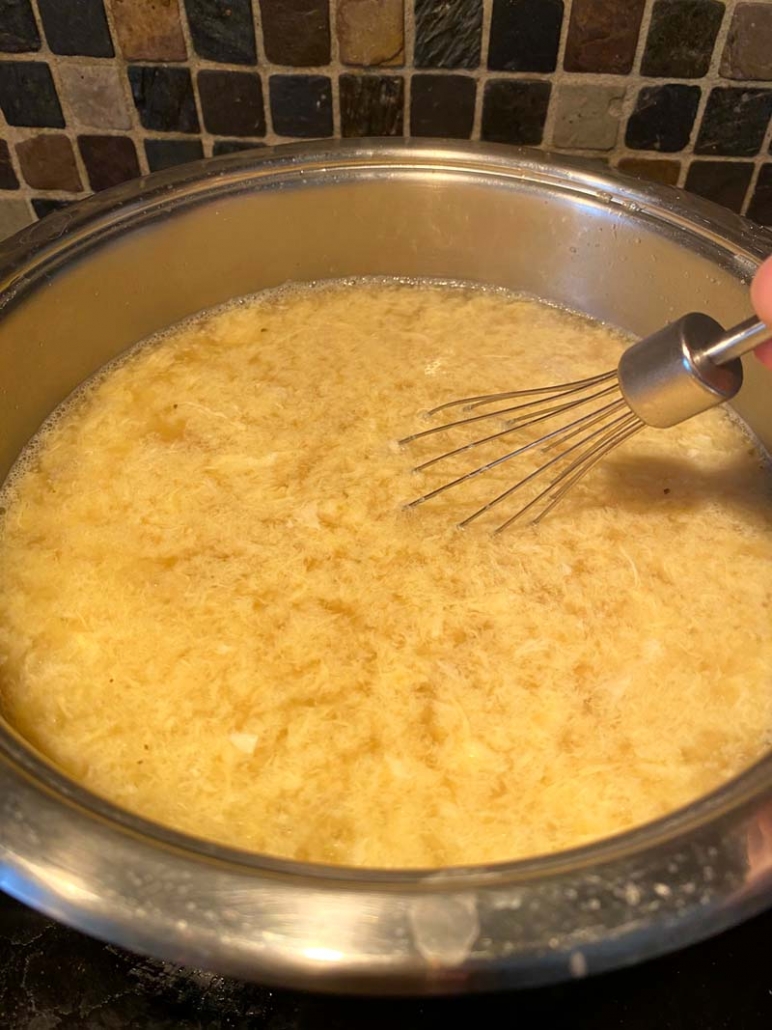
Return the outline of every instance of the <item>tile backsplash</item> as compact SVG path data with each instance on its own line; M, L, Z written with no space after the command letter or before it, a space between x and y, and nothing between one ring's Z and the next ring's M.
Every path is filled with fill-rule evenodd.
M251 0L0 0L0 237L78 198L141 174L213 154L298 139L369 136L471 138L534 146L599 159L634 175L684 187L772 226L772 0Z

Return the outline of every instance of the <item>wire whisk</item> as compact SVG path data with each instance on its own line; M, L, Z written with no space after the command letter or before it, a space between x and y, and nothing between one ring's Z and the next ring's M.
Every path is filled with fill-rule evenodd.
M434 435L480 427L495 420L502 426L419 463L413 471L418 473L484 445L515 440L516 446L412 500L406 507L414 508L530 452L555 453L535 469L487 501L458 524L462 529L530 486L539 491L497 527L497 534L530 514L530 523L540 523L603 458L648 426L662 428L673 426L735 396L743 382L741 356L771 337L772 331L754 317L728 331L707 315L691 313L625 350L616 370L563 384L467 397L444 403L427 412L427 418L456 408L466 416L411 434L398 442L403 446ZM544 424L545 432L520 444L517 435Z

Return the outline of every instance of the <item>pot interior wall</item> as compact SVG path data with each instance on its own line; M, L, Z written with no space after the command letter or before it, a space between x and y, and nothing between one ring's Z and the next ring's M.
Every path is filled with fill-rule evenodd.
M750 309L742 267L733 262L731 252L711 247L638 214L569 193L512 180L505 184L462 173L397 171L387 177L314 177L290 187L254 189L178 209L110 242L98 245L33 289L0 320L0 480L43 419L85 378L138 340L204 308L281 283L362 275L437 277L477 281L525 291L609 321L635 334L644 334L688 310L703 310L728 325L747 316ZM763 402L767 373L751 366L739 408L768 447L772 444L772 422Z

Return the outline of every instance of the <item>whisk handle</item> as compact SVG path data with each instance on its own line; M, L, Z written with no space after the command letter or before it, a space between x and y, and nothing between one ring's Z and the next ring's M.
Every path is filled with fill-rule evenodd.
M701 352L700 356L709 360L717 365L722 365L749 352L772 337L772 331L769 327L754 316L725 332Z

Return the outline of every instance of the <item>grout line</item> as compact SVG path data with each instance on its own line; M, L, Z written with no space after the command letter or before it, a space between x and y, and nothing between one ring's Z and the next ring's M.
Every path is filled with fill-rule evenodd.
M641 20L631 71L625 78L625 92L622 100L617 143L615 150L615 163L631 154L651 153L660 154L656 152L630 150L626 144L626 131L628 122L636 107L639 93L646 85L670 84L676 81L671 78L654 78L641 76L640 69L648 38L653 10L654 0L646 0Z
M143 175L149 174L150 169L147 160L144 145L144 132L134 100L128 76L128 61L123 57L111 3L107 1L104 5L106 15L116 55L114 60L125 105L128 112L131 125L126 131L131 137L134 143L140 170Z
M677 183L680 187L685 180L687 173L687 168L691 163L691 159L694 155L694 148L701 128L704 115L707 106L710 93L710 87L701 87L697 109L686 146L679 152L682 157L682 162L681 169Z
M265 50L265 46L262 25L262 13L260 7L259 0L250 0L255 44L256 58L258 67L265 67L268 63Z
M683 189L694 154L694 148L707 104L713 87L721 82L719 74L719 68L731 21L735 4L733 0L728 0L724 10L706 75L700 80L701 88L701 96L689 141L683 151L684 157L676 184Z
M416 36L414 0L404 0L405 59L404 112L403 123L404 127L403 131L405 137L410 138L412 131L412 116L411 112L412 104L412 77L414 69L415 43Z
M198 78L199 67L188 20L187 8L182 0L177 0L179 19L182 33L187 53L186 66L188 67L196 111L199 124L199 130L198 137L201 141L203 155L208 156L206 143L209 143L210 137L205 125L203 113L203 107L199 91ZM191 134L194 138L197 134Z
M564 78L572 73L562 71L567 43L573 0L566 0L564 7L563 21L561 27L556 58L556 71L550 75L550 79L553 83L553 88L551 92L543 133L543 145L551 148L557 119L557 107L559 87L564 84Z
M91 190L90 182L86 166L81 154L77 138L76 123L65 97L60 78L60 67L53 61L50 68L59 101L65 121L65 129L53 129L52 134L65 134L70 142L75 162L81 181L81 192Z
M648 39L651 23L654 5L657 0L645 0L644 7L642 13L638 36L630 74L640 78L642 76L640 71Z
M736 6L735 0L729 0L717 37L712 61L708 73L718 83L723 82L730 86L740 84L745 84L745 80L741 83L736 80L727 79L723 80L720 75L720 64L733 19ZM754 195L760 172L772 146L772 120L771 118L759 153L755 158L754 165L743 202L740 209L742 214L746 213ZM764 87L765 83L754 82L749 85Z
M44 30L43 21L38 6L38 0L30 0L30 6L32 10L33 16L41 43L41 49L33 53L44 53L51 54L46 35Z
M720 80L720 67L721 61L730 29L736 5L735 0L727 0L714 44L713 51L705 78Z
M481 65L475 68L428 68L412 69L407 54L403 65L348 66L332 61L327 65L303 66L276 64L259 57L257 66L217 61L201 57L193 52L186 61L173 61L123 58L118 52L114 58L99 58L77 55L54 55L41 50L21 53L0 52L0 63L14 63L41 62L41 57L51 59L42 63L93 67L130 66L183 68L241 72L269 69L272 73L292 75L331 75L337 71L364 74L410 74L413 70L423 75L458 75L481 79L494 78L594 85L620 84L632 81L640 85L701 84L708 86L722 85L740 88L772 89L771 81L752 79L725 79L709 71L703 77L642 76L633 72L622 74L603 72L574 72L557 69L553 72L490 70ZM413 19L406 17L408 23Z
M482 32L479 72L478 80L476 84L475 99L475 105L471 135L472 140L480 140L482 136L482 128L484 97L485 88L484 77L487 72L493 5L494 0L483 0L481 33Z
M341 123L339 77L341 73L340 53L337 29L337 0L328 0L328 22L330 38L330 82L333 125L333 138L341 138Z
M733 4L728 4L724 11L722 19L714 44L713 51L706 76L702 81L702 92L689 142L683 153L690 158L694 155L694 148L707 104L713 88L720 80L718 71L733 13ZM683 161L677 185L682 186L686 180L691 161Z
M262 14L258 0L251 0L251 6L254 31L258 72L262 85L264 117L266 132L265 141L275 139L270 98L268 62L265 50L265 45L262 22Z
M410 68L413 66L415 49L414 45L415 35L414 0L402 0L403 44L403 61L402 65L396 67Z
M554 75L561 76L571 73L565 72L564 65L565 57L573 8L573 4L574 0L564 0L564 10L556 60L556 69Z
M759 159L754 162L754 166L741 209L742 214L746 213L752 201L756 188L761 170L764 164L772 162L772 120L771 118L760 150Z

